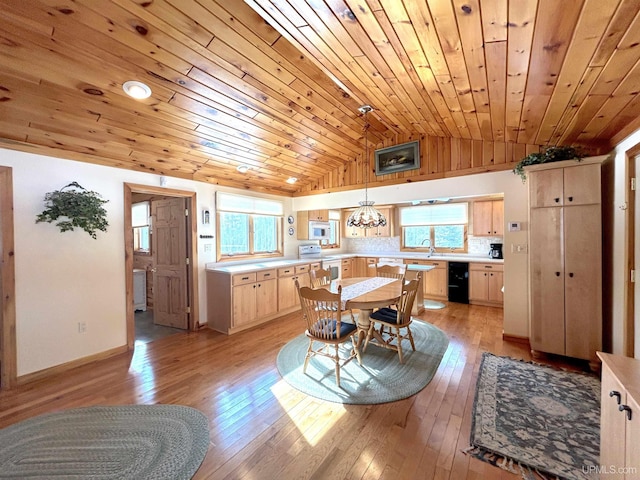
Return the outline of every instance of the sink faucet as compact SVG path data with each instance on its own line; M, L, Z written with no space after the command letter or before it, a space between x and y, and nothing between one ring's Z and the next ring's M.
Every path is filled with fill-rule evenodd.
M432 246L431 241L429 237L425 238L424 238L420 244L421 246L424 245L425 242L429 242L428 248L428 252L427 256L430 257L432 253L436 252L435 251L435 248Z

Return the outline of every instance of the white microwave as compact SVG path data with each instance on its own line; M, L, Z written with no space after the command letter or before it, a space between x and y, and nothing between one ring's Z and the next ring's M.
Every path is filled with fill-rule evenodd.
M331 227L329 222L323 222L313 221L309 223L309 240L329 240L330 236Z

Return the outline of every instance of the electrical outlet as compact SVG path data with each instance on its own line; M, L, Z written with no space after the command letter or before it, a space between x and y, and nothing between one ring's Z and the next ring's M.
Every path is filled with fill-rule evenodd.
M86 322L78 322L78 333L85 333L86 331L87 325L86 327Z
M211 252L212 250L212 244L208 243L206 244L204 244L204 252Z

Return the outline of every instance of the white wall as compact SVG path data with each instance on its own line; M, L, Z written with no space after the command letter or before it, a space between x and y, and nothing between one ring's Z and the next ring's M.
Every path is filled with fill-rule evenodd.
M520 232L504 232L504 255L505 259L504 272L505 287L504 298L504 333L510 335L528 337L528 254L511 254L511 244L527 244L528 208L527 185L522 183L521 179L510 171L487 173L374 188L369 189L369 199L375 201L377 205L399 203L415 200L425 200L434 198L472 196L499 193L504 193L505 207L505 221L521 221L522 228ZM294 210L306 210L318 208L341 208L357 206L358 202L364 199L364 189L294 198Z
M16 286L16 301L17 369L20 376L118 347L126 344L124 239L123 224L123 183L160 186L159 175L136 172L9 150L0 149L0 165L13 168ZM109 200L105 206L109 223L108 232L98 232L96 241L83 230L63 233L53 224L35 222L36 215L44 209L44 194L61 188L73 181ZM201 225L200 212L205 208L213 212L215 190L241 191L203 183L169 177L166 187L197 192L198 234L215 234L215 214L210 225ZM215 260L215 239L211 252L204 252L204 245L213 240L198 240L199 291L201 323L207 320L205 264ZM286 239L285 252L293 257L297 254L297 243ZM284 201L286 214L291 213L291 198L278 197ZM78 333L79 321L87 322L87 331L82 334Z

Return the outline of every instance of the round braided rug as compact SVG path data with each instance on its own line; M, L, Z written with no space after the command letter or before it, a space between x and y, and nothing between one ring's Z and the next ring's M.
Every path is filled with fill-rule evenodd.
M49 479L89 479L112 480L133 479L137 480L190 479L200 466L209 446L208 419L199 411L190 407L175 405L128 405L124 406L102 406L74 409L37 416L0 430L0 479L10 478Z
M302 372L309 339L303 334L288 342L280 351L277 358L277 367L284 380L296 389L314 397L333 402L347 404L375 404L396 401L411 396L423 389L432 379L436 372L449 343L446 334L438 328L426 322L414 318L411 325L416 351L412 350L409 340L402 341L404 364L400 364L397 352L371 345L362 354L362 367L355 358L341 368L341 388L336 385L335 370L333 360L320 356L311 356L306 375ZM349 341L340 347L341 356L347 356L347 350L352 348Z

